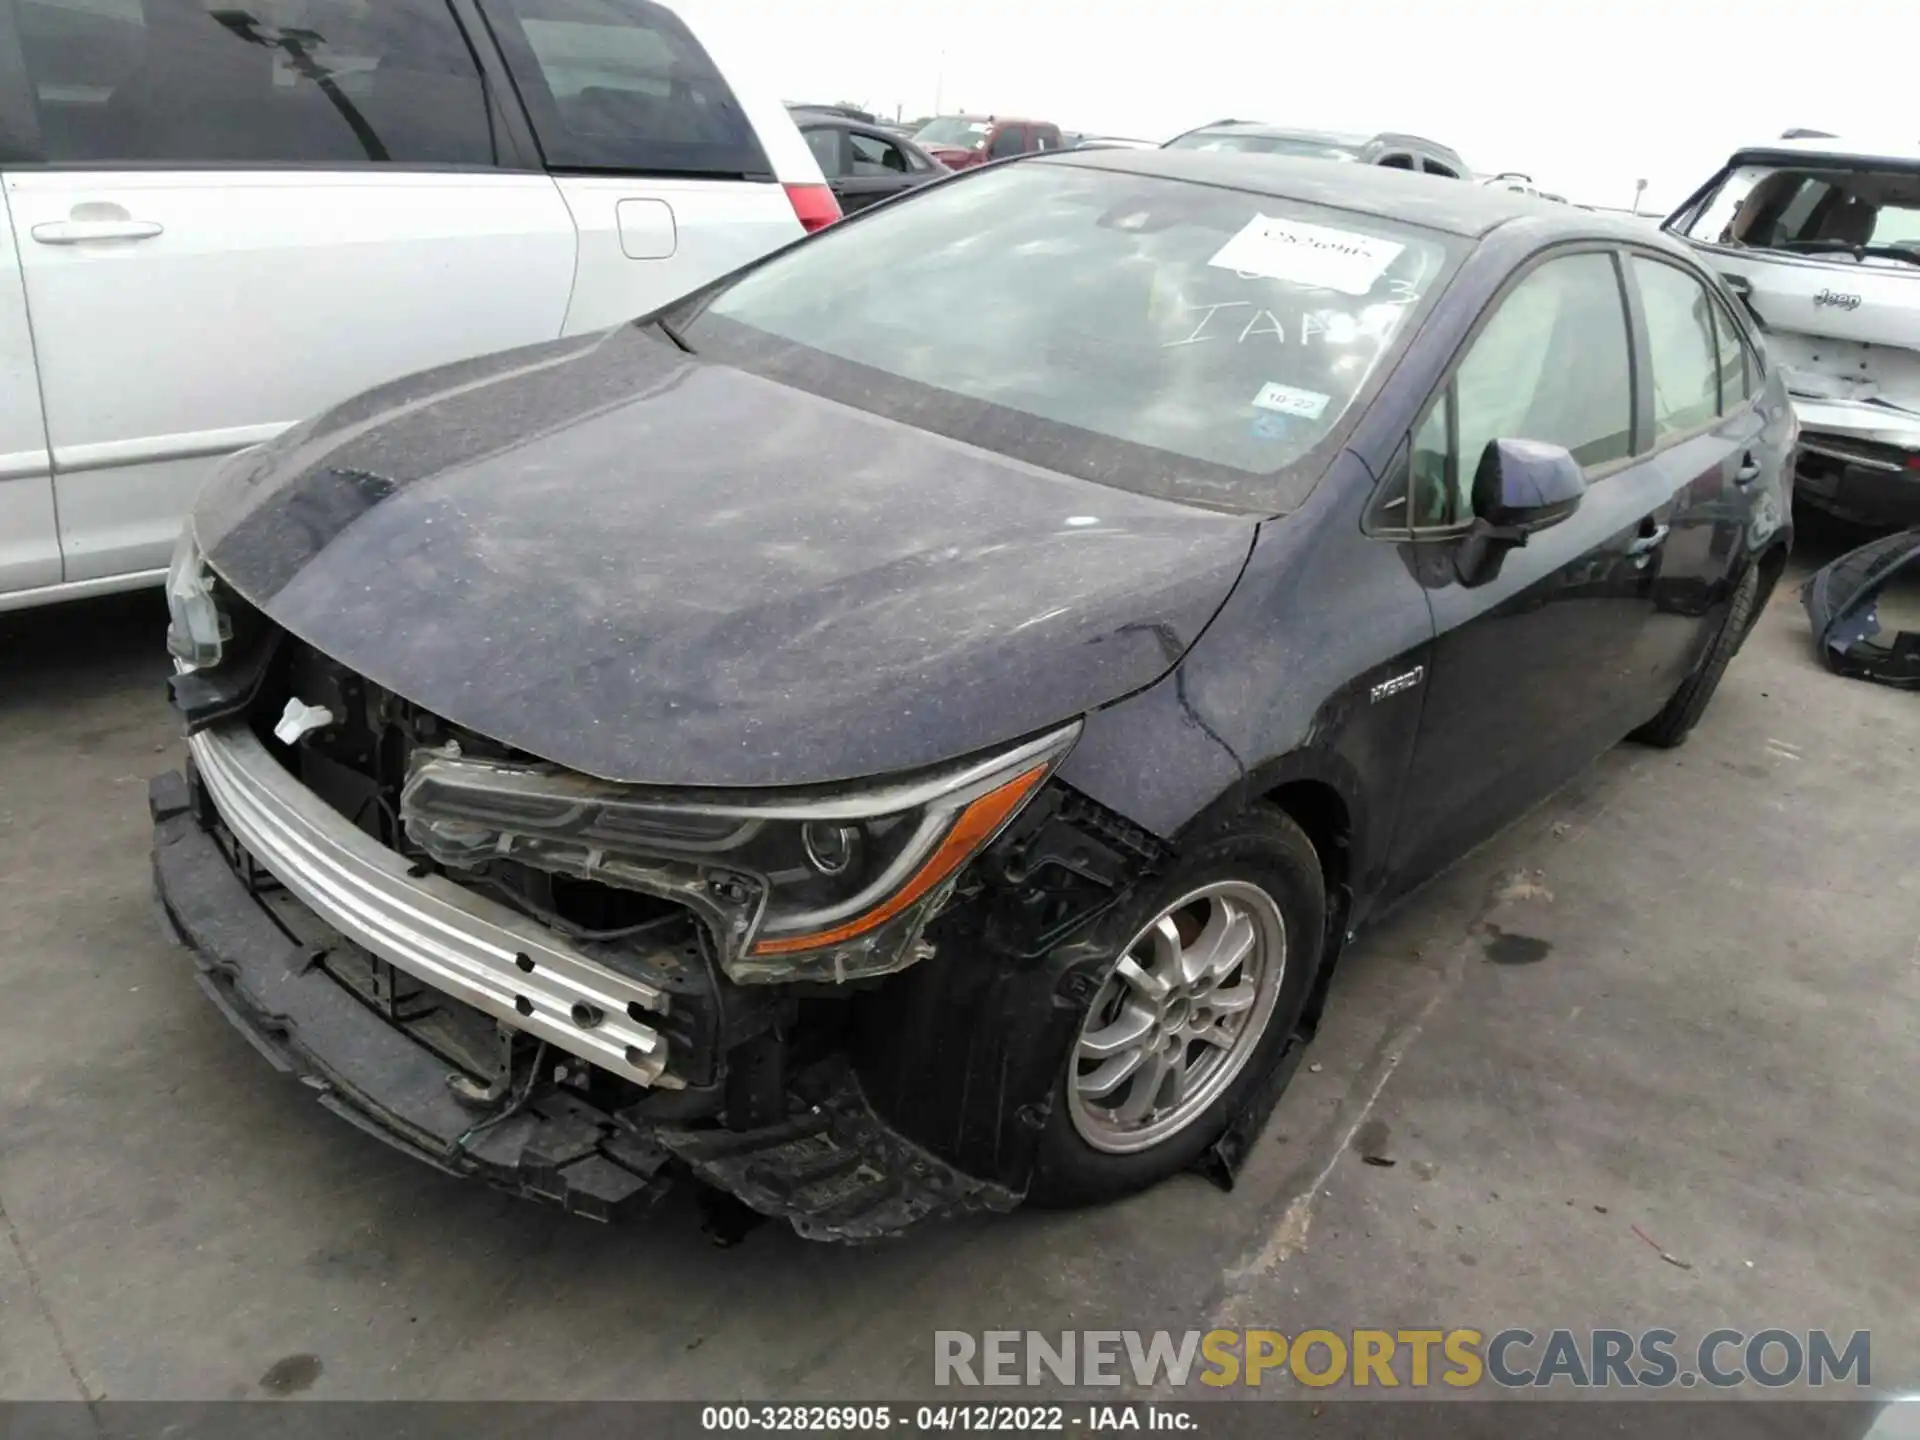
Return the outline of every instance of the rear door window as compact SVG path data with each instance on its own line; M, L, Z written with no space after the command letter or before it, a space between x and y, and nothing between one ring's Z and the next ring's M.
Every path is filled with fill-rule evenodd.
M1677 267L1637 255L1632 262L1645 316L1656 442L1695 429L1719 414L1719 362L1708 293L1696 278Z
M850 173L856 176L886 178L907 174L911 168L906 152L899 145L876 136L850 131L847 136L850 156Z
M486 0L485 10L533 122L536 137L549 168L566 171L683 175L738 179L772 179L773 172L746 115L705 50L675 14L649 0Z
M490 165L495 159L488 97L469 43L444 0L248 0L244 8L217 0L14 0L29 97L38 133L26 146L29 157L45 163L306 164Z

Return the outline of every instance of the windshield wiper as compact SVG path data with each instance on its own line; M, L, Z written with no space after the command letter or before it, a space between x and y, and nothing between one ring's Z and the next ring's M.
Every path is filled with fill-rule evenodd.
M1869 257L1893 259L1920 265L1920 251L1897 245L1856 244L1838 239L1806 239L1781 241L1767 248L1797 253L1846 253L1861 261Z

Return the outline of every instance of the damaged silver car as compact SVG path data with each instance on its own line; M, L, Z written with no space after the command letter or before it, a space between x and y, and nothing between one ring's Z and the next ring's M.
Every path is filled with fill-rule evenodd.
M1920 522L1920 144L1865 148L1811 132L1792 132L1798 136L1740 151L1666 221L1666 229L1692 243L1744 301L1762 327L1770 356L1782 368L1802 426L1797 498L1848 521L1888 527Z

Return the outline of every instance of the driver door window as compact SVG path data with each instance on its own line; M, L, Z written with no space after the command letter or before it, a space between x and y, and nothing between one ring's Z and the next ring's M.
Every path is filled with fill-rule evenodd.
M1023 153L1025 141L1024 127L1016 125L1010 125L999 130L992 139L988 154L989 160L994 160L1009 157Z
M1409 523L1417 528L1459 525L1472 518L1471 497L1474 472L1489 442L1498 439L1529 439L1563 446L1588 469L1626 458L1631 454L1632 410L1627 312L1614 261L1609 254L1582 253L1544 262L1504 296L1457 366L1452 380L1414 432L1409 490Z

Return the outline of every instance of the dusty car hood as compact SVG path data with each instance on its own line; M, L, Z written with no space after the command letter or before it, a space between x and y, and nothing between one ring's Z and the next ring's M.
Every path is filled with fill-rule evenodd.
M1024 735L1144 687L1168 671L1218 609L1242 568L1256 524L1041 470L725 367L697 362L649 332L631 326L603 337L531 348L419 375L358 398L229 464L199 497L194 529L215 570L278 624L351 668L457 724L586 773L626 782L726 787L813 784L921 767Z

